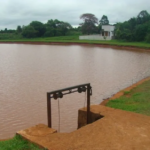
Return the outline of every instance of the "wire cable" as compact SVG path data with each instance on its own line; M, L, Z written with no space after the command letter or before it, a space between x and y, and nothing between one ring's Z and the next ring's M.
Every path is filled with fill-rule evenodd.
M60 108L59 97L58 100L58 132L60 132Z
M84 103L84 107L85 109L86 97L86 90L85 93L85 98Z

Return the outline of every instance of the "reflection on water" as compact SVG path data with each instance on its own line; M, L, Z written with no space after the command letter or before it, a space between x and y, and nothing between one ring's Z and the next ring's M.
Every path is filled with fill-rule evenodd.
M94 46L77 46L41 45L10 44L9 44L0 44L0 139L5 138L12 137L16 131L41 123L47 124L46 95L47 92L76 85L86 83L91 83L93 90L93 94L91 98L91 104L99 104L104 99L111 96L118 91L150 75L150 52L144 51L120 50L109 48L102 48ZM75 130L77 127L77 117L78 109L85 105L86 98L85 93L80 94L76 93L64 96L64 98L59 100L60 104L60 128L61 132L69 132ZM52 114L53 128L57 129L59 120L58 116L58 101L52 100Z

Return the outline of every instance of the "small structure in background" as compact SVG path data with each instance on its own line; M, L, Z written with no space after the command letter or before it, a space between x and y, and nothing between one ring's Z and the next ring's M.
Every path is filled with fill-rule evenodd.
M101 36L106 37L104 38L110 37L108 38L112 39L114 35L114 32L115 26L111 25L102 25L102 31L103 29Z
M109 40L113 39L115 26L111 25L102 25L102 30L101 34L93 35L87 35L79 36L79 39L82 40Z

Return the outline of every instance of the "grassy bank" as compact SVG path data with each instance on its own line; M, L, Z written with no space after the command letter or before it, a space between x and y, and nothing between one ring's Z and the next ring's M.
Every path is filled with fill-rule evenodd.
M4 141L0 141L0 150L43 150L45 149L41 149L33 144L29 143L28 141L24 140L18 135L17 135L12 139Z
M129 91L125 91L123 96L122 96L119 98L112 100L108 101L107 106L128 111L133 111L131 112L139 113L150 116L150 91L149 93L150 89L150 80L148 80Z
M70 43L80 43L95 44L103 44L117 46L132 46L142 48L148 48L146 49L150 48L150 43L142 42L129 42L114 40L108 41L104 41L88 40L79 40L79 36L77 35L73 35L75 36L59 36L55 37L39 38L26 39L22 38L18 39L17 38L15 39L9 40L11 39L0 40L0 42L55 42Z

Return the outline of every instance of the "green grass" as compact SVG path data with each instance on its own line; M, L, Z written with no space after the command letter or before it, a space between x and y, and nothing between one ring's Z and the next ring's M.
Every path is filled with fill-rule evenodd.
M10 40L21 39L22 38L21 34L11 33L0 33L0 40Z
M69 35L67 36L61 36L53 37L49 37L43 38L45 37L39 38L26 39L24 38L17 38L17 36L12 38L13 39L8 38L10 39L0 39L0 42L56 42L69 43L73 42L74 43L80 43L97 44L104 44L108 45L123 46L133 46L143 48L150 48L150 43L142 42L128 42L116 40L107 41L101 40L103 41L97 40L79 40L79 35Z
M110 107L124 110L129 111L136 112L134 113L139 113L150 116L150 80L149 80L134 88L130 91L128 91L124 92L124 95L119 98L112 100L108 101L108 103L106 105Z
M124 95L128 95L130 92L131 91L124 91Z
M21 136L17 135L12 139L4 141L0 141L0 150L43 150L45 149L41 149L36 146L37 145L32 144L27 141L22 139Z

